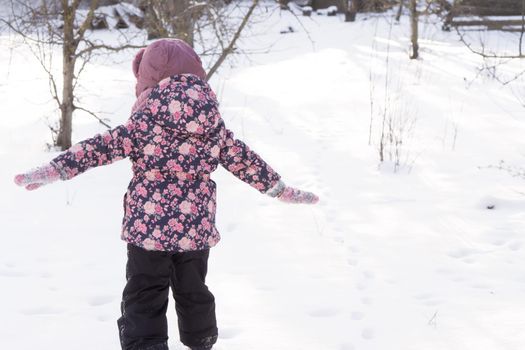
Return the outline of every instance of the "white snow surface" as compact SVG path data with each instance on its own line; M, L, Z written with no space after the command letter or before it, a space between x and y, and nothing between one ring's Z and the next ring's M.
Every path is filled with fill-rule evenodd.
M287 205L262 195L222 169L212 175L218 186L218 227L223 239L211 252L207 282L216 299L219 334L217 350L412 350L516 350L525 349L525 180L492 167L501 161L519 168L525 161L525 116L523 79L504 86L476 71L482 61L459 42L456 34L441 32L438 25L422 24L421 60L408 61L409 23L389 27L390 17L359 16L356 23L344 23L340 17L302 18L304 29L289 12L276 12L247 31L240 47L258 50L273 44L271 52L237 59L235 68L225 67L210 81L220 97L222 114L228 126L280 173L286 183L318 193L322 200L317 206ZM58 115L49 93L46 76L25 45L12 46L13 36L0 37L0 115L0 213L3 225L0 249L0 349L118 349L119 345L116 320L120 315L119 302L125 282L126 245L119 239L123 196L132 171L128 160L92 170L68 182L59 182L32 192L14 186L13 176L48 161L59 153L46 151L45 144L51 140L46 120L55 121ZM98 59L83 72L79 95L82 105L110 119L113 126L125 122L134 101L134 78L130 68L134 52L125 52ZM379 165L378 142L385 103L388 115L413 124L402 143L402 165L396 169L391 160ZM93 117L79 111L74 119L74 142L105 130ZM178 338L176 317L172 300L169 309L171 349L184 349ZM510 76L525 70L524 62L516 61L504 65L499 72ZM280 29L294 26L295 32L280 36ZM371 145L369 139L370 115L374 116ZM510 48L510 37L502 36L500 41ZM388 97L384 98L386 76ZM370 96L375 100L371 113Z

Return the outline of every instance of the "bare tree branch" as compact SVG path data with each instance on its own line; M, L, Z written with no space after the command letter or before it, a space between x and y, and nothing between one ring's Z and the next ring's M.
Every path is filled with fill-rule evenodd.
M88 40L84 39L83 41L87 46L76 53L75 57L81 57L87 53L93 52L93 51L102 49L103 50L111 51L116 52L121 51L127 49L140 49L145 47L145 45L137 45L127 44L119 46L112 46L104 44L96 44Z
M90 5L88 13L85 19L78 30L76 34L75 42L77 46L81 40L82 41L84 37L86 30L90 28L94 17L94 12L98 5L98 0L93 0ZM79 0L74 0L77 4L73 4L73 13L76 13L76 11L78 7Z
M234 51L234 47L242 32L244 28L248 22L254 10L257 6L260 0L253 0L252 4L248 10L237 30L230 42L228 46L224 49L222 53L213 65L208 72L206 79L209 80L218 69L223 62L230 53Z
M306 28L300 18L296 15L294 11L290 11L290 12L295 18L301 26L305 32L310 42L311 42L313 51L317 50L316 49L315 42L311 36L309 31Z
M109 129L111 129L111 126L104 121L104 120L99 117L93 112L82 107L81 107L74 105L74 109L83 111L89 114L99 121L99 123L103 125Z
M483 57L484 58L491 58L514 59L518 59L525 58L525 56L522 52L516 55L498 54L492 53L487 53L485 52L485 48L482 44L482 48L481 51L477 50L473 48L471 43L468 42L465 38L463 33L456 26L456 31L459 37L461 42L473 53Z

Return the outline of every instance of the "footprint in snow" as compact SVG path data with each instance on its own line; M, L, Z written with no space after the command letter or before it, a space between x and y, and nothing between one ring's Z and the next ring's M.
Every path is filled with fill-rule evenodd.
M344 343L339 346L339 350L355 350L355 348L353 344L349 343Z
M359 252L359 248L355 246L352 246L348 248L352 253L356 253Z
M219 338L222 339L230 339L234 338L240 334L242 333L242 329L233 327L224 327L219 330Z
M428 293L421 293L413 296L415 297L413 298L420 300L427 300L432 298L433 296L432 294Z
M508 246L510 250L515 251L519 251L522 247L523 246L522 242L515 242L513 243L512 243Z
M353 259L349 258L351 259L347 259L347 263L352 266L357 266L359 262L357 261L359 260Z
M53 274L49 272L42 272L40 275L41 278L48 279L53 277Z
M55 315L60 314L64 312L64 309L59 308L52 306L38 306L40 307L27 308L20 311L23 314L28 316L47 315Z
M7 262L3 265L7 268L4 268L0 269L0 277L23 277L28 275L27 273L16 269L16 265L13 263Z
M227 232L231 232L235 230L237 228L237 224L235 223L229 223L228 225L227 223L226 230Z
M363 283L359 283L356 285L356 289L360 291L362 291L366 289L367 287L367 285Z
M371 271L365 271L361 274L363 274L363 277L370 280L370 279L374 279L375 278L375 274Z
M343 244L345 242L344 237L340 236L336 236L331 239L336 243L341 244Z
M418 300L423 304L427 306L435 306L441 304L442 302L436 298L437 297L429 293L422 293L414 296L414 298Z
M95 318L99 321L102 322L106 322L113 319L114 318L108 315L99 315Z
M355 311L351 313L351 316L352 320L362 320L364 317L365 316L364 313L356 311Z
M488 290L486 289L491 289L493 288L489 285L484 283L474 283L469 286L472 288L477 289Z
M466 281L466 278L462 276L454 276L456 277L451 278L452 281L457 283Z
M88 303L89 305L94 307L103 305L107 304L111 302L115 299L114 296L106 295L97 295L99 296L94 296L90 298L89 297Z
M275 287L267 285L259 285L261 286L257 286L256 289L262 292L271 292L275 290Z
M375 331L371 328L364 328L361 334L363 339L370 340L374 338L375 336Z
M326 216L327 220L331 222L336 220L337 216L337 215L334 211L330 210L327 214Z
M362 299L361 297L361 302L366 305L371 305L373 303L371 298L367 297L363 297Z
M337 315L339 312L340 311L334 308L326 307L328 308L318 308L320 309L311 310L308 314L313 317L331 317Z
M505 244L506 242L506 240L500 239L495 239L491 241L491 244L497 246L501 246Z
M461 248L452 251L448 253L448 256L452 258L460 259L465 258L475 253L476 251L472 249L465 248Z
M435 270L436 273L445 275L449 275L454 273L454 270L449 268L440 268Z

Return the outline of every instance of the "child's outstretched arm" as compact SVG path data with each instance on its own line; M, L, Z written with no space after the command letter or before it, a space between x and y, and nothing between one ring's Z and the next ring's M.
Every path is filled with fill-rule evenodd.
M281 179L280 175L269 166L258 154L253 151L243 142L235 138L233 132L226 128L222 119L219 121L220 135L223 141L219 156L219 159L222 166L240 179L263 193L287 203L303 203L312 204L316 203L320 200L315 194L287 186Z
M132 133L134 128L134 124L131 119L126 124L118 126L102 134L98 134L74 145L48 163L24 173L15 176L15 183L20 186L24 186L27 190L33 190L43 185L51 183L58 180L68 180L82 173L91 168L109 164L129 156L133 148L133 142Z

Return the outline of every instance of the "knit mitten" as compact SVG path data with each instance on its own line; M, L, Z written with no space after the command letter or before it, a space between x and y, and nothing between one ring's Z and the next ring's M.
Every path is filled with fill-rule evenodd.
M286 186L284 182L279 181L276 185L266 192L269 196L278 198L281 201L287 203L293 203L314 204L319 201L319 197L313 193L305 191L300 190L292 187Z
M43 185L51 183L60 179L60 173L52 164L47 164L34 169L33 169L26 173L22 174L16 175L14 179L15 183L20 186L24 186L28 190L34 190L38 188Z

